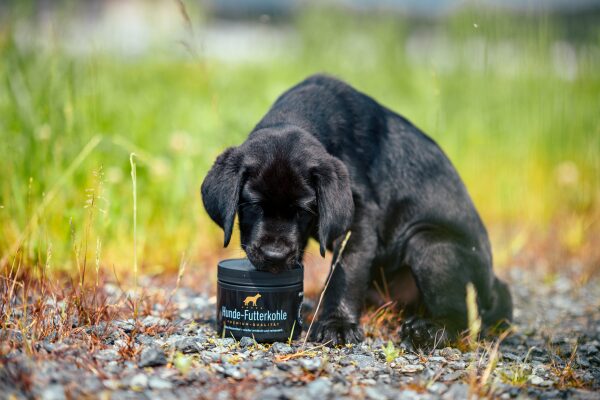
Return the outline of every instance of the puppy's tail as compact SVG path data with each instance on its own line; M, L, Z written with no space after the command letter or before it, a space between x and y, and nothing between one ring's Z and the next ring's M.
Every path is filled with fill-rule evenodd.
M513 309L512 297L508 285L496 277L495 276L492 292L492 306L484 311L482 314L482 321L486 329L504 329L508 327L512 319Z

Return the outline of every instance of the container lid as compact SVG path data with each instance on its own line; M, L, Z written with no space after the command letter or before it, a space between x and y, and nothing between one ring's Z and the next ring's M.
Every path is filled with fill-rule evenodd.
M284 270L278 273L273 273L265 271L258 271L250 262L247 258L242 259L231 259L223 260L218 263L218 280L224 282L246 286L287 286L297 284L303 282L303 269L301 266L290 270Z

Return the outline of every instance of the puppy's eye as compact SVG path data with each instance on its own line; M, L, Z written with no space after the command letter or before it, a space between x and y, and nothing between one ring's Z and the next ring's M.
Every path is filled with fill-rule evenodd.
M295 213L298 218L308 218L315 214L312 210L308 208L298 207L295 209Z
M238 209L241 210L249 212L257 213L262 212L262 208L260 203L256 202L243 202L238 205Z

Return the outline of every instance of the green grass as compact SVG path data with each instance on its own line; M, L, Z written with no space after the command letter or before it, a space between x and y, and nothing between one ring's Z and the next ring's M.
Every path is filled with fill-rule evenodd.
M194 263L214 259L222 245L221 231L204 215L198 188L212 161L227 146L239 144L281 92L315 71L337 75L410 119L441 144L463 177L485 221L491 226L503 224L544 227L560 218L580 224L577 238L585 234L598 210L600 194L600 75L599 26L592 23L578 27L580 34L571 47L577 52L577 75L569 81L556 73L554 65L568 32L565 23L551 17L514 17L486 12L468 12L440 21L416 21L383 16L363 17L308 10L293 22L300 41L282 58L231 65L201 57L175 57L162 50L128 60L100 52L74 57L59 46L27 49L17 46L12 24L0 27L0 253L11 263L15 258L12 250L36 212L40 212L22 246L26 266L44 266L50 254L49 269L76 271L76 257L100 260L101 265L127 270L133 265L133 214L129 154L137 154L137 232L139 263L144 272L176 271L184 252ZM406 56L406 49L419 49L414 32L443 37L448 57L425 52L417 59ZM69 174L65 172L84 148L98 135L102 139ZM84 206L91 196L96 199L92 212ZM56 194L43 210L44 195ZM234 243L230 254L241 254ZM177 44L157 43L160 49ZM481 45L483 53L471 51ZM452 58L452 68L443 67Z

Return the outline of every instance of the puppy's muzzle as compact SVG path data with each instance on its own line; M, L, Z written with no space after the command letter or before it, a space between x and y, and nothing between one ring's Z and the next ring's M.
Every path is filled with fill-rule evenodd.
M282 247L270 245L264 245L262 246L253 246L247 253L250 260L259 270L266 270L272 272L277 272L283 270L292 268L295 264L296 260L296 250L286 247Z
M259 250L262 254L262 256L267 263L272 264L282 264L286 262L292 255L293 251L281 248L263 247L259 248Z

